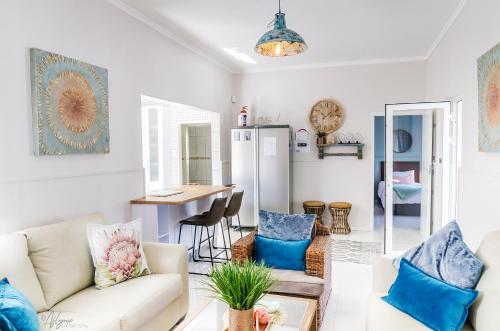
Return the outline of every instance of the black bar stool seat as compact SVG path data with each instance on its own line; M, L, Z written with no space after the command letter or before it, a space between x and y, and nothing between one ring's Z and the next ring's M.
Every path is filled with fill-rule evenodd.
M215 198L209 211L202 214L192 216L179 222L180 224L178 243L180 244L183 226L194 226L193 246L188 248L188 251L192 249L193 255L193 262L210 262L213 268L215 262L220 262L218 256L225 252L226 256L225 262L229 260L227 252L224 230L222 232L224 244L224 250L216 255L213 255L212 248L216 249L210 239L214 238L215 228L216 225L221 223L222 218L224 214L227 197L222 198ZM208 241L210 257L200 255L201 244ZM198 249L197 253L198 257L196 257L196 243L197 229L201 227L200 236L198 244ZM206 229L207 234L207 238L203 240L203 230ZM210 235L209 227L214 227L214 233Z

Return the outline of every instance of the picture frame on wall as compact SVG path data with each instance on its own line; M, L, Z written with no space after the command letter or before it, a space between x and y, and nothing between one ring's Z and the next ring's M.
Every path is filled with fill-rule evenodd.
M104 153L109 153L109 143L108 74L107 69L96 66L68 57L31 47L30 54L31 98L32 102L33 122L34 150L35 155L93 154Z
M478 59L478 80L479 122L479 152L500 152L500 42Z

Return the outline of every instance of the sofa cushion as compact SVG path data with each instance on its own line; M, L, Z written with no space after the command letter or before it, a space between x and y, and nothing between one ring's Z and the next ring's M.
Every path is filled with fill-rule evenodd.
M22 292L31 303L37 312L43 311L48 308L38 279L28 254L26 235L22 233L14 233L0 236L0 278L8 278L10 283L21 292Z
M483 273L476 287L479 292L478 298L471 308L470 313L470 321L476 331L486 331L499 329L500 321L500 290L500 231L496 231L488 234L483 240L477 252L477 256L484 262L484 268Z
M284 294L297 295L311 297L318 297L323 293L324 287L324 279L307 275L305 272L301 271L290 270L272 269L272 275L275 281L271 288L271 292L277 294Z
M169 305L172 301L181 296L183 286L180 274L155 274L129 280L110 287L99 290L92 286L79 292L57 304L53 309L57 311L74 312L93 315L98 315L104 311L107 315L120 317L121 330L126 331L131 330L135 330L146 323L157 315Z
M409 316L383 301L381 298L386 293L372 293L368 299L368 308L366 318L366 331L428 331L430 329L415 319ZM470 324L465 324L461 331L474 331Z
M424 272L447 283L463 288L467 288L471 289L475 287L481 275L483 264L468 247L463 240L462 234L458 225L455 221L452 221L434 234L428 239L417 247L411 249L395 260L394 265L398 270L401 259L405 258Z
M40 331L73 331L77 330L108 331L121 331L120 326L120 319L115 316L111 316L100 314L94 315L68 312L52 311L46 311L38 314L38 318L40 327Z
M469 308L476 299L479 293L476 290L464 289L448 284L439 279L433 277L420 270L405 259L403 259L400 264L399 274L390 289L388 295L381 299L418 320L429 327L434 330L460 331L467 320L468 312Z
M138 219L131 222L110 225L92 224L87 225L88 240L93 261L95 268L95 281L96 287L101 288L112 286L123 281L140 276L147 275L151 273L148 267L147 260L142 247L142 220Z
M5 278L0 281L0 330L5 331L27 331L36 330L38 327L38 321L35 309L26 297L17 289L10 284L7 278Z
M306 240L312 238L312 231L315 223L316 215L312 214L294 214L280 213L261 210L259 212L259 221L258 234L265 237L274 239L285 240Z
M310 239L304 240L290 241L267 238L260 235L256 235L254 245L254 260L258 262L263 262L266 266L277 269L296 270L306 270L306 251L311 241Z
M81 290L93 284L94 280L94 269L86 235L88 223L104 223L104 215L100 213L95 213L78 219L25 230L28 237L29 254L49 308L56 303Z

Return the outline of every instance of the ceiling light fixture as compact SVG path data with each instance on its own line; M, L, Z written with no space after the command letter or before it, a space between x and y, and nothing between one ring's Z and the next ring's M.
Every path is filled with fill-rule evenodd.
M281 13L281 0L279 0L279 12L275 14L275 19L269 24L274 24L274 28L263 35L258 41L255 47L255 52L264 56L279 57L295 55L299 54L307 50L307 46L303 38L293 30L287 29L285 19L285 13Z

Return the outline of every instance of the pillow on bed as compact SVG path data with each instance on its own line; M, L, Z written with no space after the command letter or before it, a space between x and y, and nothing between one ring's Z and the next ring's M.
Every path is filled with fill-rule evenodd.
M414 169L409 171L399 172L393 172L393 182L400 184L415 184L415 173Z

